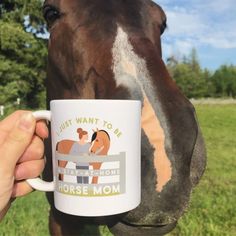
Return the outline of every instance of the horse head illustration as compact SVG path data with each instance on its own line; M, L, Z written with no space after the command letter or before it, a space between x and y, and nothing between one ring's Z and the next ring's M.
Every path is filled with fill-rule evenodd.
M110 147L110 137L108 133L104 130L99 130L97 129L94 133L91 140L92 144L90 150L91 153L97 155L107 155L108 151ZM90 163L93 167L94 170L98 170L101 168L102 164L101 162L93 162L95 163ZM92 184L97 184L98 182L98 178L99 177L95 176L92 179Z
M98 129L93 133L91 141L92 145L91 144L90 152L97 155L107 155L108 152L110 147L110 137L108 133L104 130L98 130Z

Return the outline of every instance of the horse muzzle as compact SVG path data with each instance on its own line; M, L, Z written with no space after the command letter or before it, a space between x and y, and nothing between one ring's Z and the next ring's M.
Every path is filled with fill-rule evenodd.
M176 226L177 222L174 222L166 225L148 226L138 226L130 224L128 224L124 222L120 222L114 227L110 227L110 231L115 235L123 235L121 234L125 232L125 235L129 236L133 236L156 235L164 235L172 231Z

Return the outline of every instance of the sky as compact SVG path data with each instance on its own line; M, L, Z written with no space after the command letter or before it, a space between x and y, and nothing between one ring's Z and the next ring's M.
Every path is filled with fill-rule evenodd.
M161 6L167 15L167 23L168 27L162 37L162 44L163 58L165 59L172 55L174 55L180 58L184 55L189 55L192 48L196 48L197 50L199 62L203 68L207 68L212 71L216 70L218 68L223 64L232 64L236 65L236 0L159 0L154 1Z

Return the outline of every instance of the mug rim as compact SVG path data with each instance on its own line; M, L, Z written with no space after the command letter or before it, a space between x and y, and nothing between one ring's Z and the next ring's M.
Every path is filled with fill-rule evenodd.
M54 99L56 100L52 100L51 99L50 104L55 103L59 103L63 102L63 103L80 102L107 102L112 103L110 102L121 103L140 103L141 105L141 100L127 99Z

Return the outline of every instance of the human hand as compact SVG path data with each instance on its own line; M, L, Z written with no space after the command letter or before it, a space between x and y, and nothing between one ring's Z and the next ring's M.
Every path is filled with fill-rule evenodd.
M0 122L0 216L4 216L7 206L7 205L11 198L22 196L32 191L32 188L27 184L26 179L38 177L43 170L45 164L43 159L44 149L43 139L48 137L48 129L43 121L36 122L36 121L31 112L23 111L17 111Z

